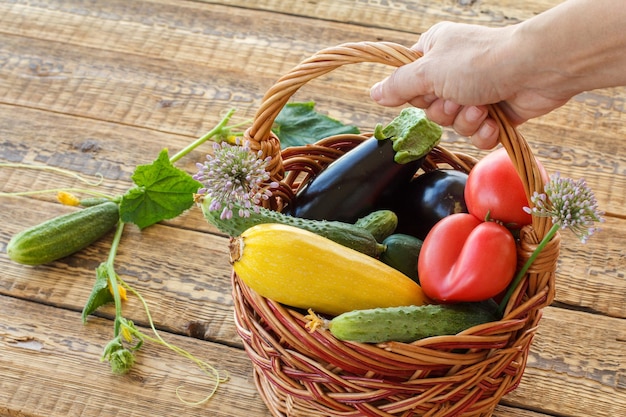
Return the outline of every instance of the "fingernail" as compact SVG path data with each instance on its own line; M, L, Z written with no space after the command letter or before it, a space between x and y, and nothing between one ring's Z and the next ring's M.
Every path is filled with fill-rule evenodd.
M370 90L370 97L375 101L379 101L382 97L382 82L377 82Z
M476 122L480 120L484 115L484 111L475 106L472 106L468 107L465 113L465 117L468 122Z
M493 135L495 131L495 127L490 123L483 123L481 127L479 129L477 133L477 136L482 139L489 139Z
M445 114L449 115L453 115L457 113L460 107L460 105L451 101L447 100L444 102L443 109Z

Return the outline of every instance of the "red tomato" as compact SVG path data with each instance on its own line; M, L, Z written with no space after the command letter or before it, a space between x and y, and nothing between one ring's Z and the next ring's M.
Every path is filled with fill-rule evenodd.
M429 298L441 302L469 302L486 300L497 295L507 287L513 278L516 269L517 257L515 241L510 231L502 225L491 221L485 222L468 213L457 213L446 217L437 223L429 233L423 243L418 261L418 273L422 289Z
M490 218L500 221L510 228L518 228L531 223L531 216L522 209L529 206L529 202L524 190L522 182L504 147L490 153L479 161L470 172L466 184L464 196L468 211L480 219L485 219L488 213ZM547 175L541 164L537 161L546 181Z

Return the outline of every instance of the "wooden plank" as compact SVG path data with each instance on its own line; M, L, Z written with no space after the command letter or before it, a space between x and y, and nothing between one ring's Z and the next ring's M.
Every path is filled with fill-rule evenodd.
M117 0L104 3L87 14L80 2L65 1L63 6L51 10L44 5L10 5L0 8L0 24L7 35L46 40L61 44L44 48L43 59L7 52L2 53L12 57L7 67L28 75L27 80L13 80L20 84L6 84L16 91L26 83L44 83L38 94L20 96L38 102L51 100L40 96L50 80L54 78L59 86L72 73L79 73L83 78L106 77L111 82L137 84L152 91L150 110L155 107L155 103L179 109L187 103L182 99L209 100L218 103L233 100L239 102L241 108L261 95L273 81L302 59L325 47L356 40L376 40L377 31L333 23L323 34L308 18L285 22L284 16L272 14L260 15L256 12L205 4L160 2L137 1L134 13L121 22L119 16L128 14L127 1ZM94 64L84 68L81 47L97 50L100 57L88 57ZM228 91L220 80L225 76L236 78L239 91ZM192 70L196 75L192 77L180 76L175 85L170 85L168 78L185 69ZM105 63L109 51L133 55L124 60ZM137 68L127 60L144 56L156 61ZM117 97L118 112L123 110L121 104L139 104L138 99ZM249 82L264 81L263 89L250 88ZM73 97L77 97L83 89L70 85ZM157 79L142 83L140 79L150 74ZM99 26L99 31L84 31L84 26ZM77 55L68 51L66 45L77 46ZM388 31L391 40L399 42L403 39ZM207 70L206 61L221 71ZM126 34L130 31L135 35L130 40ZM170 96L176 93L180 96L175 100ZM241 32L241 27L246 27L245 36ZM196 104L194 110L203 112ZM124 94L134 93L132 88ZM51 90L49 96L57 91Z
M225 239L164 226L155 226L140 234L133 230L125 239L118 262L119 271L126 280L141 291L151 305L158 328L203 339L224 341L229 344L239 344L233 326L230 302L219 295L226 293L228 283L226 266ZM563 408L561 388L566 387L577 398L588 398L583 402L569 402L568 409L574 415L586 416L597 407L609 416L613 409L611 404L621 405L621 390L612 391L613 383L618 389L622 384L623 344L624 320L603 318L597 315L573 313L560 309L548 309L532 350L531 365L523 384L507 402L514 405L532 405L545 410L559 411ZM2 293L18 298L25 298L79 312L89 292L95 266L106 257L107 243L101 242L89 250L50 266L29 269L10 263L2 254L3 286ZM613 241L596 241L597 245L588 261L591 266L583 276L578 275L559 282L557 297L564 291L576 300L562 302L585 306L609 314L623 314L621 296L624 292L623 267L618 264L611 270L606 264L607 256L616 256L602 251L604 247L617 247ZM23 222L36 223L42 211L51 214L62 209L55 205L20 198L8 200L0 220L6 226L2 232L2 241L6 242L10 234L18 230ZM185 256L170 260L165 266L160 263L151 241L170 248L185 247ZM624 228L621 220L615 219L608 222L606 233L597 235L623 240ZM146 323L140 308L133 300L124 305L127 316L140 324ZM561 267L568 264L574 274L580 274L580 259L573 251L571 256L562 257ZM195 259L207 260L215 269L217 277L207 272L204 265L188 265ZM535 398L536 386L549 387L549 400ZM612 286L604 287L612 273L614 277ZM604 266L606 272L598 275L593 271ZM104 309L104 317L112 317L111 309ZM600 293L592 293L593 279ZM563 328L562 322L572 323L570 328ZM102 344L108 337L102 337L98 342ZM621 262L619 256L610 262ZM138 270L137 265L150 266ZM606 355L610 351L618 357Z
M601 231L592 236L587 243L583 244L568 231L562 232L563 238L557 269L556 288L557 292L556 301L570 306L604 314L614 317L626 318L626 307L624 301L626 290L626 251L622 242L626 242L626 223L623 219L607 218L607 222L601 225Z
M0 104L0 145L0 159L9 162L70 170L82 175L83 179L98 185L90 187L74 178L54 173L24 170L13 171L6 177L5 192L68 187L94 189L113 196L126 192L132 185L131 176L137 165L148 164L156 158L162 150L167 148L171 156L194 141L196 137L172 134L144 128L130 127L105 121L69 116L64 114ZM212 145L206 144L176 163L177 167L191 173L198 171L194 163L204 160L206 154L212 152ZM214 124L219 122L219 114L206 116ZM241 121L235 117L234 122ZM52 177L54 182L48 182Z
M354 40L390 40L410 45L418 33L440 19L499 25L522 19L557 1L510 2L439 2L431 1L359 2L323 0L319 2L234 1L217 4L164 0L127 2L116 0L89 6L78 0L31 3L0 1L0 161L44 164L90 175L100 172L105 176L101 189L111 193L124 192L135 165L151 161L164 146L177 150L215 124L224 110L235 105L241 119L252 116L269 85L298 61L327 46ZM13 233L46 217L70 210L53 203L51 195L34 198L1 198L0 265L0 414L41 416L153 414L156 406L166 415L269 415L254 390L249 365L234 329L225 237L206 224L197 210L143 231L128 227L117 262L118 272L147 298L158 328L166 332L166 337L215 364L233 365L237 379L206 406L191 410L175 397L175 387L187 381L194 399L206 393L206 380L185 360L149 343L140 356L140 365L127 377L113 377L98 359L103 345L111 336L113 310L105 307L83 327L79 315L94 280L94 268L106 258L110 236L83 252L48 266L29 268L8 261L4 248ZM586 177L610 216L602 231L584 246L566 234L557 275L557 304L545 310L521 387L506 397L495 415L517 417L617 415L626 407L624 384L626 257L624 252L626 187L624 105L626 88L583 93L561 109L522 127L536 154L550 170L559 169L563 175ZM366 99L369 86L387 74L390 68L367 64L344 68L308 85L296 98L317 101L319 108L337 118L367 129L398 111L380 108ZM45 172L0 169L0 191L80 185L76 180ZM124 306L125 315L140 325L147 324L140 305L133 297ZM466 140L446 131L445 145L481 156ZM180 163L189 173L205 151L195 152ZM162 259L162 247L181 255Z
M94 25L98 17L80 12L80 7L69 7L48 11L25 5L8 8L7 29L48 40L41 42L8 36L2 44L2 54L8 57L3 68L7 75L4 82L0 79L0 99L8 104L45 109L90 118L100 118L106 113L108 121L145 127L151 131L170 132L191 137L198 136L214 125L223 111L231 107L238 107L241 118L251 117L258 106L262 95L275 79L301 58L324 47L352 39L371 39L376 30L332 23L332 36L311 38L303 33L318 30L310 19L265 13L261 23L252 18L252 11L233 9L210 5L210 13L215 13L215 31L199 31L188 21L201 5L191 3L174 26L155 25L149 12L166 15L174 10L163 3L147 3L137 9L131 23L136 37L132 42L107 42L108 51L97 50L103 38L116 38L122 30L118 19L105 25L99 37L81 36L84 25ZM564 160L571 161L563 175L584 176L599 196L602 209L614 215L625 216L626 192L624 142L615 139L626 135L623 110L626 88L583 93L560 110L526 124L521 129L549 169L556 166L562 168ZM380 66L362 64L361 69L343 68L306 86L294 99L318 101L319 110L348 123L353 123L366 130L396 114L397 110L380 108L365 98L369 86L386 75L390 69ZM285 27L284 19L292 19L302 31L296 41L276 47L268 42L267 27ZM232 28L243 18L252 20L249 29L255 38L241 44L213 48L214 42L225 37L236 38ZM153 48L140 48L148 39L170 39L173 30L177 35L166 44L185 53L165 55ZM448 132L444 141L467 153L478 154L467 141ZM122 2L112 2L100 11L104 20L121 14ZM224 70L219 72L206 70L197 57L214 61ZM19 15L29 12L35 17L25 28L10 26L20 21ZM62 39L76 46L71 50L54 40L53 34L60 32L59 21L63 23ZM592 138L587 135L588 128L596 132ZM331 87L335 94L327 95Z
M204 405L190 406L181 401L197 402L205 398L213 387L213 379L201 372L193 362L162 346L146 341L136 356L137 364L129 374L121 376L112 374L108 362L100 362L104 344L112 337L112 322L105 319L93 319L85 326L80 325L80 313L4 296L0 296L0 344L0 415L13 415L16 409L20 416L42 417L89 416L140 416L153 415L156 409L161 416L224 416L243 415L244 410L251 416L271 416L257 393L252 377L250 361L242 350L224 345L162 332L164 339L221 370L228 371L230 380L220 385L214 397ZM148 336L150 329L140 328ZM176 394L180 386L180 399Z
M300 53L303 58L324 47L355 40L361 34L364 40L375 40L380 31L356 26L329 22L328 30L321 33L316 24L309 19L281 15L276 13L262 13L239 8L229 8L214 4L204 7L193 3L177 4L175 9L168 1L152 2L138 2L131 16L125 16L125 24L121 26L119 16L128 10L126 3L120 0L108 2L90 13L86 13L80 3L64 2L64 7L51 8L44 5L21 5L8 8L3 23L6 33L57 41L109 51L117 51L170 60L177 63L217 61L224 70L252 70L255 75L266 73L268 69L277 74L282 74L298 61L296 54ZM487 6L478 2L464 3L468 9L482 9L490 7L528 11L534 9L544 9L559 2L541 1L534 5L525 4L522 8L518 2L500 2L496 5ZM386 5L360 4L358 8L352 8L352 2L331 2L338 7L365 10L374 7L384 10L395 10L407 15L405 11L410 6L402 7L399 1L392 7ZM244 1L230 3L265 9L272 7L279 11L286 7L298 8L302 5L273 1L252 3ZM61 67L53 62L32 64L32 72L42 75L58 75ZM271 34L275 37L281 36L295 41L280 44L270 43L266 27L272 27ZM430 10L425 15L431 15L430 9L449 9L451 4L443 5L439 2L426 2L429 6L415 5ZM386 39L409 45L414 42L401 39L407 35L394 31L381 32L395 35L393 39ZM86 32L80 28L96 24L103 27L99 33ZM126 25L131 25L134 36L120 43L119 38L125 35ZM243 20L247 29L245 41L238 41L241 35L236 28L240 27ZM601 96L593 95L590 100L609 102L611 95ZM328 2L316 2L320 11L328 9ZM226 43L225 38L237 43L236 50ZM265 68L263 56L269 57L271 67ZM210 29L199 26L199 22L210 25ZM459 13L451 13L450 18L458 17ZM159 47L146 47L149 42ZM29 20L24 20L23 15L29 15ZM176 11L176 20L170 17ZM275 64L282 65L276 71ZM489 16L489 12L479 12ZM312 31L317 36L311 37Z
M157 403L164 415L184 411L186 415L200 415L209 409L212 415L227 415L244 407L255 416L267 415L256 394L250 376L250 365L242 351L225 346L170 334L163 335L167 340L218 367L229 371L232 381L222 385L213 401L200 408L187 408L175 395L175 388L183 383L191 392L183 391L194 399L201 398L206 391L207 379L195 371L193 364L162 347L147 342L138 355L138 365L127 377L112 376L107 365L99 362L103 344L111 335L112 323L105 319L93 319L85 326L78 326L79 313L0 295L0 311L9 321L0 322L0 378L3 388L0 392L0 404L8 409L14 404L34 416L68 415L68 407L82 407L71 410L74 415L101 415L94 412L102 408L109 416L114 411L123 416L146 412ZM626 333L624 320L605 318L588 321L588 314L552 308L547 308L532 348L528 366L520 387L505 397L496 415L503 416L567 415L576 416L616 416L626 405L623 376ZM517 406L536 410L537 414L516 410ZM183 381L172 375L173 371L186 376ZM563 328L562 322L572 322L572 328ZM536 394L541 386L541 395Z
M620 132L622 128L602 127L594 125L602 122L603 117L599 117L596 122L591 122L592 118L580 117L580 122L588 126L578 127L571 114L577 111L585 112L594 110L576 101L542 118L525 123L519 129L529 142L535 155L544 165L549 173L559 172L563 176L575 179L584 178L596 195L601 210L605 211L608 215L622 218L626 218L626 189L621 186L626 173L626 154L625 135ZM626 122L626 113L615 112L607 112L607 119L615 117ZM566 118L571 120L569 125L562 124Z
M368 0L357 1L358 7L354 7L355 2L346 0L324 0L312 2L286 2L279 0L263 0L259 1L241 0L228 0L217 2L210 0L199 0L209 3L227 4L245 8L284 13L290 15L304 16L321 20L346 22L359 25L389 29L412 33L420 33L439 21L452 20L466 23L499 26L514 24L527 19L560 3L560 0L534 0L522 2L506 0L493 1L459 0L420 0L396 0L392 1Z
M552 415L607 417L621 415L626 408L626 320L606 317L562 309L549 307L545 309L543 317L540 322L537 334L533 342L526 372L518 389L505 397L505 403L538 409Z

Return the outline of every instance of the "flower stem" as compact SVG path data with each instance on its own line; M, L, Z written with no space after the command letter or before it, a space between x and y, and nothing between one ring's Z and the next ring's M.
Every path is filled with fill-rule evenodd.
M499 316L502 316L509 300L522 279L539 254L560 228L560 224L555 223L541 241L529 258L518 272L509 287L505 295L499 305L498 312Z
M225 128L228 124L232 116L236 110L234 108L229 110L222 120L212 129L204 135L199 138L181 150L170 158L170 162L174 163L202 144L214 136L220 134Z

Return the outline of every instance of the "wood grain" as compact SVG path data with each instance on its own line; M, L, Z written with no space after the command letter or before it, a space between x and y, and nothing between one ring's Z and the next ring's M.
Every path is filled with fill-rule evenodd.
M253 117L266 89L301 60L326 47L359 40L387 40L411 46L429 26L443 19L496 26L516 23L559 3L555 0L501 1L320 0L315 2L243 1L115 0L93 3L76 0L36 2L0 0L0 162L42 165L68 170L95 181L102 174L98 190L116 196L132 186L130 177L136 165L150 163L164 146L174 153L215 125L227 109L237 107L236 123ZM123 279L145 296L157 327L167 339L233 374L211 402L198 408L184 405L175 395L176 386L184 383L192 400L203 397L207 381L191 363L164 348L148 343L140 352L138 365L129 376L113 376L99 360L103 345L111 338L114 312L108 305L82 325L79 317L95 278L94 268L107 257L111 235L75 255L43 267L24 267L8 260L5 246L13 234L46 218L72 210L56 203L53 193L31 197L0 197L0 362L0 415L41 416L240 415L269 416L252 382L251 367L234 329L226 238L206 223L197 209L142 231L127 225L115 266ZM502 417L617 416L626 408L626 302L626 209L626 87L581 93L559 110L523 125L521 129L539 160L551 171L588 181L608 215L602 230L584 245L565 231L557 273L556 302L544 312L521 386L505 398L494 414ZM366 130L393 117L399 109L382 109L368 99L369 87L393 69L381 65L361 64L341 68L305 86L292 99L315 101L320 111ZM46 171L0 167L0 192L67 187L89 187L73 178ZM447 128L443 141L445 146L480 157L484 154ZM138 300L132 297L124 305L124 315L145 329L148 321ZM206 145L178 162L190 174L211 149Z
M230 378L226 383L220 384L214 398L204 405L190 406L180 401L196 402L205 398L214 386L214 379L202 373L193 362L155 343L146 342L136 357L137 363L132 372L123 376L111 374L108 362L99 362L104 346L112 336L112 323L105 319L93 319L86 326L80 325L80 313L4 296L0 296L0 363L2 389L0 393L0 415L14 415L12 410L18 410L20 416L137 416L154 415L156 409L159 416L203 416L210 415L232 417L232 410L244 401L251 416L270 416L257 393L250 372L250 365L243 351L234 347L171 334L162 334L163 338L222 371L227 371ZM150 335L150 330L142 327L141 332ZM176 393L177 387L181 387L179 399Z
M263 12L263 19L251 19L247 28L251 38L235 47L212 46L223 38L237 40L235 30L240 24L239 20L255 12L237 9L237 14L228 13L224 7L214 6L211 10L213 30L198 31L188 17L209 15L208 11L200 12L192 2L171 25L156 25L157 17L172 12L172 6L157 2L138 7L130 22L122 24L119 18L111 18L123 14L125 2L109 2L100 12L107 23L107 32L82 36L84 26L94 25L99 15L81 13L81 7L67 7L53 12L29 8L38 24L16 25L21 20L10 14L27 13L18 7L7 10L7 30L23 36L5 36L0 51L7 63L4 67L7 76L5 81L0 80L0 101L19 106L38 108L96 119L106 115L106 121L143 127L147 129L196 137L210 129L227 108L236 107L241 118L251 117L259 106L262 95L273 82L303 58L325 47L353 40L374 40L379 29L329 22L329 31L313 39L304 33L316 31L314 21L298 17L290 17L302 33L292 34L288 39L299 39L282 45L272 44L263 29L270 26L285 30L284 15ZM584 176L598 195L602 208L609 213L625 217L626 190L626 149L621 137L626 137L626 125L623 112L626 88L618 88L580 94L564 107L544 117L524 124L522 131L536 150L537 156L552 171L556 166L551 159L556 159L562 174L576 178ZM390 69L379 65L362 64L340 69L308 86L293 99L317 101L319 109L334 117L367 130L396 114L397 110L380 108L366 98L369 86L387 75ZM168 55L145 47L145 41L167 38L167 46L177 51ZM453 143L461 150L480 155L466 140L448 132L444 143ZM55 38L57 19L61 20L66 38L60 37L74 46L69 50ZM119 42L118 38L129 23L135 36L129 41ZM111 38L104 48L100 47L102 37ZM407 43L395 31L394 41ZM273 35L283 39L288 35L277 32ZM201 62L212 61L211 70ZM331 97L327 93L330 88L337 93ZM198 49L203 44L206 48L201 54ZM173 30L178 36L170 39Z
M185 409L186 415L196 415L194 409L184 406L174 394L179 383L191 388L191 395L201 399L208 380L197 373L193 365L162 347L148 343L138 356L138 364L128 376L114 376L109 373L108 365L99 363L102 346L111 336L112 323L105 319L93 319L85 326L80 325L79 313L0 295L0 310L5 318L0 324L0 367L4 389L0 393L0 404L10 406L12 402L20 403L26 394L29 398L26 408L36 415L65 415L60 408L73 405L51 399L68 398L68 402L89 400L87 407L75 415L108 415L95 413L104 403L123 416L146 410L155 399L166 415ZM589 321L586 313L575 312L554 308L547 308L531 351L528 367L522 383L518 389L504 398L501 416L531 415L509 407L517 407L541 410L548 415L571 415L616 416L626 405L624 390L624 363L620 362L626 341L626 327L623 320L596 317L595 321ZM229 371L232 379L220 388L214 401L205 406L218 415L223 415L221 407L227 410L231 401L245 401L255 416L265 415L250 381L250 364L239 349L165 333L165 339L218 367ZM571 328L563 329L563 322L571 323ZM32 382L25 385L20 383L25 378ZM537 395L537 387L542 387L541 395Z
M76 325L80 319L77 313L0 295L0 313L5 319L0 322L0 365L2 389L0 393L0 414L10 416L130 416L151 415L156 407L160 416L184 415L189 416L232 416L231 411L241 409L241 403L245 404L247 415L258 417L270 416L258 395L251 377L251 365L241 350L219 344L204 342L162 332L164 339L184 349L201 359L229 373L230 380L220 385L212 401L199 406L186 406L176 395L176 389L182 386L181 397L187 401L200 401L212 387L212 380L203 374L190 362L160 346L148 343L137 357L138 365L126 376L111 375L108 364L99 362L104 342L111 337L112 323L105 319L92 320L87 326ZM512 405L501 404L496 410L496 415L504 417L544 417L548 414L525 410Z
M544 411L553 415L613 416L620 415L626 407L626 396L624 374L626 366L622 356L626 350L626 320L612 318L559 308L546 308L537 333L532 346L527 371L519 388L506 397L506 402ZM556 387L568 387L563 390Z
M220 3L261 10L268 10L293 15L310 17L322 20L346 22L371 27L390 29L403 32L420 33L439 21L452 20L467 23L499 26L518 23L552 7L560 3L560 0L530 0L522 3L515 1L446 0L442 1L434 0L396 0L392 1L376 0L358 0L358 7L354 7L355 2L344 0L337 1L325 0L310 2L285 2L278 0L251 1L247 0L228 0ZM215 3L210 0L199 0L209 3Z

